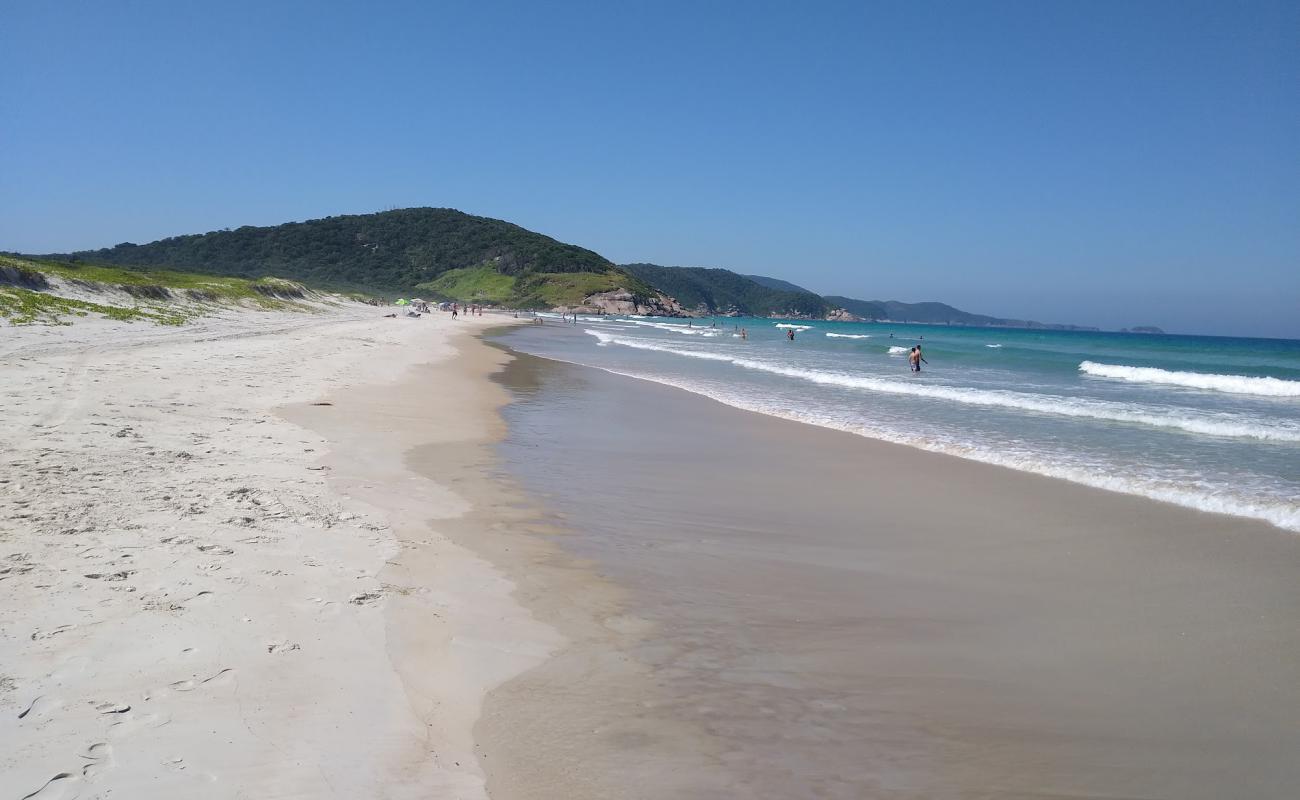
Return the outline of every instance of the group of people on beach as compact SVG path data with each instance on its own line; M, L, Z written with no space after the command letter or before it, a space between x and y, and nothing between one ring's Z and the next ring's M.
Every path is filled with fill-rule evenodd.
M453 319L457 319L462 311L467 316L482 316L483 307L476 305L468 305L461 306L456 303L452 303L450 307L451 314Z

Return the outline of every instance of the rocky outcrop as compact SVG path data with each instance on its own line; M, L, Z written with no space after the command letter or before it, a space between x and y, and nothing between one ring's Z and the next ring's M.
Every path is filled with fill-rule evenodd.
M826 315L825 320L830 321L857 322L863 322L865 319L842 308L837 308Z
M577 313L598 315L602 314L664 316L687 316L685 310L672 298L660 292L647 296L636 296L626 289L621 288L593 294L584 298L582 305L557 307L553 310L560 313Z

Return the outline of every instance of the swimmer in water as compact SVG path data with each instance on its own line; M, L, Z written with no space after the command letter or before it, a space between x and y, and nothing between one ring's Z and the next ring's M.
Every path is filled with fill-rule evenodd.
M792 341L793 341L795 337L795 333L793 329L787 329L787 338Z

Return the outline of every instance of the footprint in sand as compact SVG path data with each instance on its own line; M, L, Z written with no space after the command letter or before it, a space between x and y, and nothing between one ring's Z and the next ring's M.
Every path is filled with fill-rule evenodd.
M119 721L113 723L109 729L109 737L115 739L120 739L141 730L158 728L171 723L171 718L162 714L147 714L137 715L128 711L120 714Z
M60 625L52 629L39 629L33 632L30 637L32 641L36 641L53 637L68 631L76 627L75 625L67 624Z
M175 682L170 684L170 688L179 692L188 692L210 684L215 685L224 685L230 683L233 679L235 671L231 668L225 668L210 676L202 679L188 679Z
M135 570L122 570L114 573L93 573L85 574L84 578L109 581L122 581L135 574Z
M102 714L123 714L131 710L131 705L109 701L103 701L101 702L95 702L94 706L97 711Z
M216 544L210 544L206 545L198 545L197 549L205 554L220 555L233 555L235 550Z
M54 710L62 706L62 701L56 698L44 695L37 697L22 711L17 715L20 720L29 718L36 719L47 715Z
M108 743L100 742L89 746L82 757L90 762L82 767L82 777L93 780L103 774L112 764L112 747Z
M270 654L282 654L287 652L300 650L300 645L296 643L280 642L272 642L267 645L267 652Z
M52 777L38 789L22 796L21 800L68 800L79 794L79 779L70 773L62 772Z

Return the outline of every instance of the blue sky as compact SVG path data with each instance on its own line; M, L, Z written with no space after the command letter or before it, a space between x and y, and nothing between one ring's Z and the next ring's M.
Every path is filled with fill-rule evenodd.
M976 312L1114 327L1152 323L1176 331L1300 337L1300 4L1294 2L474 3L0 2L0 250L64 251L222 228L419 205L452 207L509 220L618 260L719 267L781 277L825 293L884 299L941 300Z

